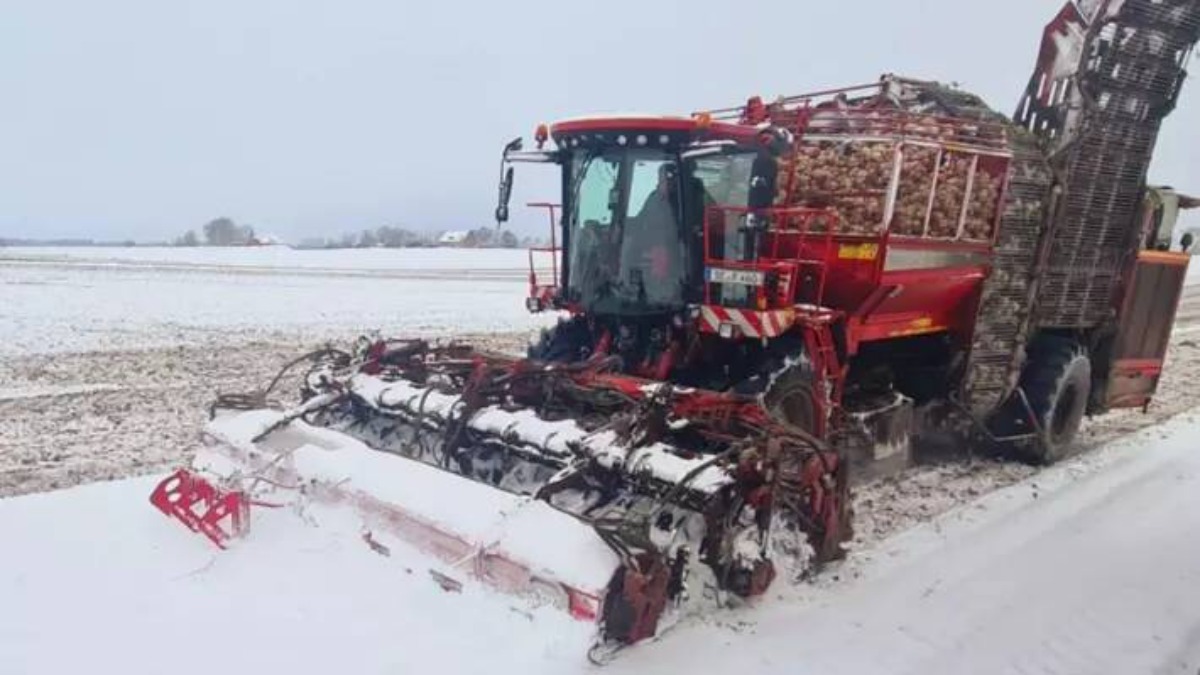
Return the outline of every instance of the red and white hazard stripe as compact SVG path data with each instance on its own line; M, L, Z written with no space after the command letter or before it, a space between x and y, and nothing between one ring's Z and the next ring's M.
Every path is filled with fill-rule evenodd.
M710 305L702 305L700 317L702 328L709 332L718 333L722 324L732 324L740 336L751 338L773 338L783 334L794 324L795 319L794 310L781 310L761 312Z

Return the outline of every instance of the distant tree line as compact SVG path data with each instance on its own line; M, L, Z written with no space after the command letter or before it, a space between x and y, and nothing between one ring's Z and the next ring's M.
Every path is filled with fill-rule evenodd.
M385 226L374 229L365 229L358 233L348 233L336 238L311 238L301 241L296 248L318 249L369 248L414 248L448 246L468 248L520 248L546 245L546 240L532 237L519 237L512 231L486 227L460 232L446 232L414 231L394 226ZM230 217L213 219L198 230L190 230L168 243L179 247L212 246L242 246L275 243L269 238L256 234L252 226L236 224ZM114 247L161 246L169 244L161 240L153 242L136 242L132 240L106 241L78 238L42 239L0 237L0 247L62 246Z
M203 244L209 246L243 246L261 243L256 237L254 229L248 225L238 225L231 218L221 217L210 221L202 227L203 239ZM178 246L197 246L202 244L201 239L194 230L190 230L173 242Z
M491 248L515 248L519 246L520 242L516 234L510 230L500 230L490 227L485 227L469 231L464 239L463 246L468 247Z
M487 227L461 232L438 232L414 231L398 226L382 226L374 229L365 229L357 233L347 233L335 238L309 238L300 242L296 248L311 249L377 248L412 248L446 246L454 246L468 248L514 248L541 244L539 240L529 238L521 239L513 231ZM172 242L177 246L241 246L271 243L258 236L251 226L238 224L230 217L221 217L208 222L199 231L189 230Z
M336 238L311 238L301 241L298 248L321 248L334 249L357 248L419 248L443 246L448 245L469 248L515 248L528 243L532 240L523 241L511 231L485 227L460 233L413 231L400 227L384 226L374 229L365 229L358 233L348 233Z

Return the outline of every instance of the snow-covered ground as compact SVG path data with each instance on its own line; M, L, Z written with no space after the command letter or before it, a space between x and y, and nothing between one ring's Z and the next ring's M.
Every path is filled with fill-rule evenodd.
M121 349L133 343L140 347L206 344L216 337L219 341L264 339L286 335L310 340L345 339L376 328L390 334L445 335L453 333L530 331L553 321L553 317L530 315L523 304L529 276L526 251L465 249L302 251L274 247L249 249L0 249L0 355Z
M868 548L812 584L780 589L753 609L721 611L705 621L685 620L658 641L620 653L608 672L911 673L1194 673L1200 666L1200 430L1200 416L1190 414L1038 475ZM0 501L0 599L0 660L5 674L91 672L206 674L214 672L349 673L585 672L589 629L548 607L533 607L470 583L459 593L445 591L432 579L430 560L396 545L385 558L363 542L357 521L335 512L310 513L308 522L285 510L259 510L251 536L223 554L154 511L145 501L154 481L143 477Z
M250 269L261 268L284 269L380 271L445 270L528 270L528 255L526 249L462 249L458 248L299 250L284 246L262 247L24 247L0 248L0 260L18 260L44 262L84 262L149 266L210 266Z
M266 382L283 363L327 340L346 346L363 333L378 330L389 336L463 337L489 347L516 350L556 317L531 315L525 308L529 259L526 251L456 249L307 251L272 248L104 248L0 249L0 468L0 496L65 487L87 481L128 476L163 469L191 450L208 405L217 391L247 391Z
M290 512L262 510L254 520L253 540L223 554L157 512L145 501L155 481L134 479L0 501L0 607L0 671L8 675L54 675L81 672L143 674L284 673L306 675L430 672L481 673L502 662L502 672L534 672L578 666L589 629L552 608L532 608L468 584L460 594L443 591L431 578L429 560L394 545L388 558L374 552L360 539L357 523L329 514L318 526L306 523Z
M1200 423L1191 418L1153 426L1200 403L1191 375L1200 364L1200 289L1193 285L1183 299L1159 396L1149 413L1124 410L1087 423L1083 443L1097 452L1050 471L978 458L925 466L856 488L857 549L849 563L826 574L817 585L781 590L751 612L725 612L706 622L686 621L661 641L620 654L612 671L913 672L1186 672L1200 670L1197 588L1197 459L1187 452L1200 443ZM0 249L0 497L161 471L190 452L214 391L247 391L318 340L345 341L370 328L401 335L457 335L492 348L515 350L547 320L525 313L526 255L523 251L292 251L285 249ZM429 578L430 559L395 545L386 560L362 543L358 524L329 513L308 524L283 510L259 513L251 539L221 556L145 503L154 479L138 478L0 501L0 669L0 675L80 670L211 672L217 662L228 672L405 672L434 665L443 672L569 672L583 669L589 631L552 610L535 608L468 584L461 594L446 593ZM1200 282L1200 264L1188 279Z
M1200 453L1200 413L1189 413L1158 428L1146 430L946 514L857 555L845 568L819 582L820 589L796 588L739 617L745 621L736 632L723 624L683 630L653 646L633 651L612 672L642 672L669 664L679 671L840 674L909 673L925 675L971 673L1196 673L1200 668Z
M388 334L423 335L529 332L552 323L555 317L529 314L524 305L528 279L528 252L514 249L431 249L295 250L284 247L240 248L60 248L0 248L0 355L124 349L133 343L140 347L207 344L214 341L304 338L308 342L343 338L377 328ZM1188 283L1200 283L1200 265L1192 266ZM549 259L537 258L544 279Z

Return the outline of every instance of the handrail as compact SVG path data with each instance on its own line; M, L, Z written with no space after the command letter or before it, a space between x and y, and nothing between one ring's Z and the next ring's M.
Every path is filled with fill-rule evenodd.
M799 269L806 266L816 267L817 285L814 304L819 305L823 303L828 273L832 260L834 241L840 220L835 209L807 207L772 207L759 209L725 205L714 205L705 210L703 233L704 261L705 268L714 267L737 270L755 270L765 272L790 272L786 294L787 305L794 301ZM712 230L715 225L713 216L718 213L739 217L756 216L766 225L757 232L772 239L768 241L754 240L747 260L734 260L712 254ZM818 261L798 257L804 241L814 235L819 236L823 251L823 258ZM781 237L794 237L801 240L795 257L782 257L779 250ZM759 287L756 305L762 310L771 304L763 289ZM704 295L706 304L712 304L711 285L706 282ZM823 231L814 232L812 225L818 221L824 221Z
M906 80L886 79L875 83L825 90L811 93L781 97L769 102L753 96L745 105L710 110L696 115L719 121L755 124L766 121L787 128L793 127L797 115L806 114L805 133L824 136L827 127L840 124L850 128L834 130L833 135L853 135L874 134L928 139L943 143L952 142L1003 150L1008 149L1010 129L1006 122L977 118L966 118L916 112L901 107L886 95L890 82L912 83ZM859 94L849 99L847 94Z
M556 210L561 209L561 205L549 202L530 202L525 205L531 208L547 208L550 227L550 245L549 249L542 247L530 247L530 254L531 274L533 269L532 255L534 251L557 253L560 250L557 243L557 231L558 223L556 217ZM552 256L552 272L555 286L559 286L559 277L557 255Z

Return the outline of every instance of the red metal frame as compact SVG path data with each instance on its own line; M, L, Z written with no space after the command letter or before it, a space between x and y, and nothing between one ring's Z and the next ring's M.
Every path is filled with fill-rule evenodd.
M620 131L634 132L641 131L659 131L703 134L747 142L754 142L757 138L760 130L748 126L720 121L707 121L703 114L689 118L675 117L633 116L629 117L602 117L562 121L552 125L550 131L556 140L565 135Z
M962 241L928 238L896 234L889 230L886 244L889 250L898 249L958 252L989 253L993 252L993 243L983 241Z
M192 531L201 533L220 548L225 549L229 542L245 533L249 526L249 513L250 501L244 493L237 491L227 491L216 487L200 476L185 469L180 469L159 483L150 496L150 502L161 512L182 522Z
M878 82L784 97L763 106L759 97L751 98L746 105L708 111L712 119L724 121L757 119L752 123L770 122L790 128L795 125L796 116L803 112L811 117L824 112L836 112L840 121L845 121L847 128L836 133L886 138L929 139L952 148L990 148L1003 151L1008 147L1008 126L1004 124L910 112L877 104L892 84L903 86L906 81L898 78L886 78ZM956 138L947 139L936 133L930 135L928 128L930 124L955 127ZM826 127L815 126L810 118L806 133L821 136ZM766 114L753 115L754 109L761 105Z
M839 357L832 329L833 324L841 320L842 316L834 314L824 315L806 315L801 318L802 333L805 344L805 351L809 358L819 387L823 384L827 391L815 391L813 396L816 425L815 433L822 437L827 436L831 426L841 425L840 414L845 379L848 372L848 363Z
M528 249L529 271L529 297L537 300L540 307L547 307L553 302L560 286L560 278L558 264L558 256L562 249L558 246L557 238L558 219L555 215L562 205L546 202L531 202L526 205L532 208L545 208L548 212L550 227L550 247L539 247L535 246ZM549 254L551 259L552 283L548 285L539 283L535 259L535 253Z
M767 297L765 286L758 286L753 309L761 311L791 307L796 303L799 277L804 267L812 267L818 272L817 288L810 304L822 306L828 270L830 266L838 217L834 210L802 207L755 209L727 206L713 206L705 211L703 226L703 260L706 271L710 269L742 270L778 274L787 280L773 297ZM716 221L728 232L730 215L736 220L752 216L760 217L768 224L759 232L766 240L753 252L755 260L750 261L737 261L713 255ZM818 234L823 255L821 259L808 259L786 254L780 243L789 239L793 240L790 250L801 251L813 235L812 224L817 221L825 222L824 231ZM712 285L706 278L704 297L705 305L713 305Z
M780 236L771 236L753 263L721 260L712 254L713 209L706 213L704 228L705 266L766 271L812 266L820 269L818 289L814 297L798 297L792 284L790 301L797 304L797 323L813 311L804 304L841 310L846 319L846 352L852 356L861 342L892 339L937 332L956 331L965 343L973 331L975 300L989 269L1008 188L1008 128L1001 124L912 113L878 104L890 83L904 86L902 80L885 79L879 83L824 91L781 99L766 106L757 96L743 106L710 112L711 117L756 125L768 122L789 128L793 133L794 162L804 141L836 140L895 143L896 167L884 198L884 219L877 234L847 234L829 227L817 242L806 224L792 233L797 242L780 250ZM970 184L982 170L1000 179L1000 191L987 240L966 239L965 225L970 203L970 190L964 195L954 237L933 237L929 231L929 212L923 236L895 234L894 205L899 193L902 152L909 146L938 148L938 173L944 152L952 152L971 157ZM980 254L978 265L948 260L949 266L932 263L926 268L888 270L887 260L892 249L901 250ZM795 203L796 175L792 171L783 190L785 204ZM772 224L785 209L767 209L760 214ZM761 289L754 309L773 309L782 303L765 303ZM935 178L928 187L931 209L940 183ZM705 284L705 303L712 303L711 285ZM737 209L716 206L714 210L738 213Z
M1107 398L1106 404L1112 408L1147 407L1157 391L1159 378L1164 368L1170 335L1170 326L1174 321L1191 257L1188 253L1150 250L1141 250L1129 256L1130 260L1124 267L1122 281L1114 300L1118 333L1115 339L1113 359L1109 372ZM1158 287L1159 298L1169 303L1169 310L1154 312L1140 320L1135 319L1134 305L1138 302L1135 286L1139 271L1151 267L1175 267L1182 268L1178 275L1178 286ZM1125 330L1147 330L1151 322L1161 329L1161 339L1154 349L1135 349L1133 355L1121 351Z
M620 117L565 121L553 126L553 135L560 144L572 138L608 132L662 131L690 134L693 139L729 139L740 143L761 144L764 123L790 131L793 163L806 143L827 141L893 143L895 163L887 189L878 195L885 203L877 231L862 234L843 231L842 217L834 206L783 206L757 210L718 204L705 210L702 226L704 292L696 326L701 333L718 333L723 316L736 326L732 338L769 339L788 331L799 331L827 391L824 405L833 413L839 403L848 361L864 342L949 332L966 345L973 332L979 292L988 273L1008 191L1009 131L1004 124L920 114L898 109L886 101L890 86L907 86L904 80L886 78L881 82L783 98L767 104L755 96L742 106L696 114L692 118ZM971 205L969 189L965 194L952 236L933 236L928 227L940 180L930 180L924 235L899 234L893 231L903 175L903 155L909 147L938 148L936 174L947 152L970 158L969 184L984 170L999 181L999 195L986 240L967 239L966 224ZM742 270L776 275L781 282L769 291L764 283L751 292L747 307L717 306L708 271L713 269ZM756 249L743 260L728 259L715 248L726 232L735 232L734 222L752 215L762 219ZM913 256L913 268L888 269L891 251L971 254L966 256ZM667 364L645 364L634 371L649 377L665 377L678 353L671 353ZM796 204L797 177L793 170L782 187L777 203ZM549 288L537 282L531 256L531 294L544 300Z
M719 205L705 212L703 230L705 267L772 272L787 278L775 296L768 298L760 287L751 308L724 308L730 311L771 311L800 304L832 307L868 321L860 305L870 299L875 305L870 311L886 314L892 309L889 297L871 297L878 286L891 284L891 292L912 294L913 288L903 285L923 277L916 271L888 271L885 264L891 247L908 250L953 251L991 254L1002 216L1001 204L1007 192L1008 128L1005 124L916 113L894 107L886 99L890 87L904 87L915 83L888 77L879 82L781 98L767 105L756 96L742 106L694 114L691 118L640 116L578 119L560 122L551 128L558 142L574 135L636 130L690 133L695 139L720 138L759 144L764 122L790 130L793 162L806 141L829 139L894 143L897 167L885 195L884 219L877 233L862 236L838 231L840 223L835 208L779 207L756 212L769 223L763 235L764 244L751 262L728 260L713 254L714 213L743 217L751 213L750 209ZM1001 179L1000 194L987 241L964 239L964 226L971 196L965 193L954 237L899 235L892 231L902 155L907 146L936 147L941 152L959 153L972 159L971 179L981 170ZM817 289L811 294L797 288L801 275L809 269L815 273ZM783 204L793 204L797 177L793 171L785 181ZM536 282L531 263L531 295L546 299L550 288ZM860 339L887 339L905 331L867 331ZM818 238L813 223L819 217L830 222ZM705 279L704 305L713 307L711 286ZM933 308L943 304L935 293L922 293ZM889 323L902 323L906 311L899 307ZM971 316L950 323L969 331ZM939 185L935 180L929 187L931 205ZM945 289L958 302L961 288ZM986 262L971 272L986 271Z

